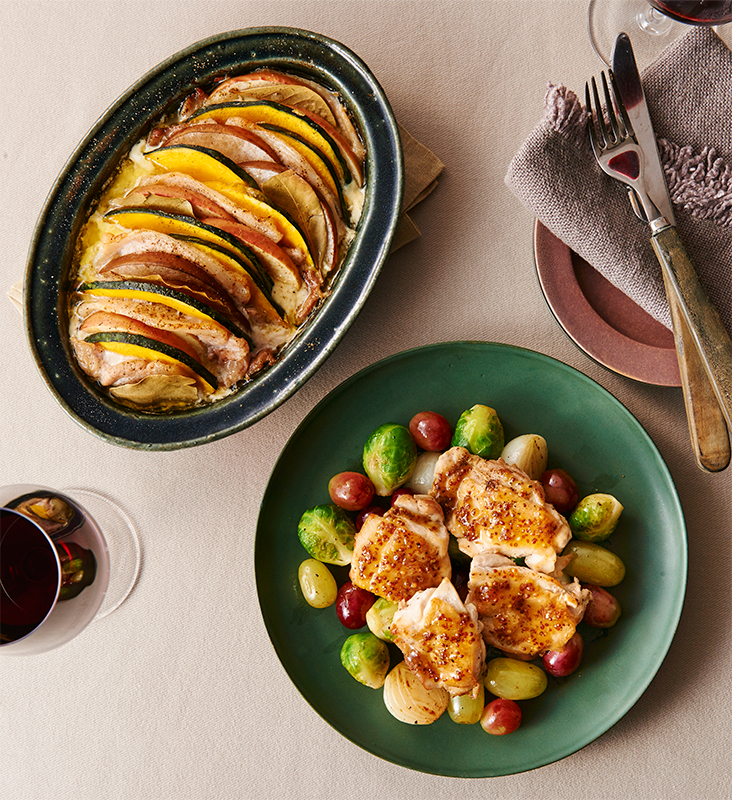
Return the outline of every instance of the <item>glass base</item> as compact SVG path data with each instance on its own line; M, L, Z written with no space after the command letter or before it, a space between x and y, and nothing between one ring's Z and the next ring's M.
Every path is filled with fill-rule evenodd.
M689 30L690 26L676 21L657 12L649 5L648 0L624 0L620 2L610 2L606 0L589 0L588 13L588 32L591 44L600 59L606 66L610 66L615 39L619 33L624 32L628 34L632 44L637 65L641 71L650 65L663 51L666 47ZM732 24L712 26L719 37L732 49Z
M78 488L63 488L62 492L78 502L92 516L103 533L109 553L110 569L109 584L102 604L94 619L99 620L109 615L120 606L129 595L137 581L141 565L141 546L135 527L125 512L111 500L96 492Z

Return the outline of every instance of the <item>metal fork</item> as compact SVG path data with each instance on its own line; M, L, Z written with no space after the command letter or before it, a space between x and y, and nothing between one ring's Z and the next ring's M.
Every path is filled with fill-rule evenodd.
M604 70L601 75L607 121L604 114L595 77L591 79L592 95L590 95L590 84L585 84L585 100L589 116L588 127L591 145L596 159L601 168L610 176L628 185L631 204L636 215L646 223L660 216L660 212L648 195L644 187L643 154L641 149L634 140L633 128L617 89L612 72L609 73L612 94Z
M689 429L697 464L703 469L714 472L725 469L730 462L730 444L725 411L720 404L719 387L716 391L703 355L688 324L683 310L678 283L665 261L659 257L671 316ZM632 208L637 216L653 227L653 222L664 217L644 189L644 157L641 149L634 140L634 133L611 71L609 84L604 71L601 76L605 106L604 114L595 77L585 87L586 107L589 115L588 126L591 145L599 166L609 175L627 185Z

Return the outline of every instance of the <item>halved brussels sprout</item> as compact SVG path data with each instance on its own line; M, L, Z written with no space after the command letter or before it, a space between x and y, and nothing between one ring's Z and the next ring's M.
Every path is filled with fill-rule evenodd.
M596 542L606 540L614 530L622 511L623 507L617 499L610 494L596 493L587 496L581 499L568 518L569 524L574 536L581 540Z
M366 622L371 632L383 641L393 641L393 636L391 633L390 628L394 614L398 606L397 602L384 598L377 598L366 614Z
M344 566L351 563L356 532L354 523L345 511L334 505L324 504L313 507L304 512L298 524L298 536L301 543L311 557L321 562Z
M539 480L547 466L548 456L548 449L546 441L543 437L537 434L524 434L509 441L502 450L501 457L506 463L516 466L534 480Z
M405 426L395 423L385 423L377 428L369 437L364 447L363 456L364 470L375 486L376 494L380 496L389 496L398 488L407 482L413 472L417 459L417 448L411 433Z
M465 448L471 453L486 459L496 459L500 456L504 446L504 432L502 424L495 410L487 405L477 404L462 413L456 425L452 440L452 446L457 446Z
M351 635L345 640L340 653L341 663L356 680L366 686L376 689L384 685L385 679L389 669L390 660L388 646L371 632L362 632Z

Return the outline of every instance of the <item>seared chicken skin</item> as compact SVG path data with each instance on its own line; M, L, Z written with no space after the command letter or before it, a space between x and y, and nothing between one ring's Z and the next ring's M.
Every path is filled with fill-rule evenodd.
M443 578L450 578L451 566L448 554L449 534L445 526L442 508L434 499L426 495L405 495L398 496L391 508L382 516L370 514L356 535L350 575L352 583L381 597L396 601L408 600L415 592L439 585Z
M447 529L457 538L460 549L471 557L484 553L496 553L512 558L523 557L530 568L549 573L554 571L557 555L571 538L571 531L565 519L546 501L542 485L514 466L506 464L503 460L486 460L460 447L453 447L440 456L436 465L434 478L430 493L444 507Z
M555 578L515 564L512 560L499 555L481 554L472 559L466 605L473 604L483 625L482 634L486 642L507 653L532 658L549 650L561 650L574 633L577 625L581 621L591 593L581 587L576 579L570 583L562 583Z
M485 646L481 636L481 626L476 609L473 605L463 603L451 582L445 577L438 587L417 592L409 601L400 603L394 615L391 630L395 643L403 653L405 662L427 689L444 688L452 695L477 694L485 657Z

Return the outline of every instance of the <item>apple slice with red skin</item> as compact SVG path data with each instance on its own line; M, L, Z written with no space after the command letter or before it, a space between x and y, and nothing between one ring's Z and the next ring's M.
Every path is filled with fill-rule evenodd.
M272 161L277 162L278 158L275 151L252 131L239 126L211 122L186 124L169 129L169 133L163 133L160 144L166 145L181 144L200 146L218 151L237 163L255 160Z

